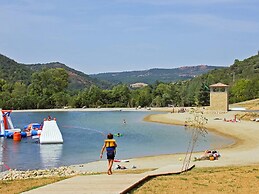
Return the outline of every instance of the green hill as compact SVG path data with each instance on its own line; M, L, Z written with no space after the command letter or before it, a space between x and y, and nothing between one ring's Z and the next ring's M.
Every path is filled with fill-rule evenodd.
M9 58L5 56L0 54L0 79L3 79L9 82L13 82L20 81L27 84L30 82L31 76L31 75L33 71L27 68L25 65L21 64L20 64Z
M230 103L234 103L259 98L259 54L240 61L236 59L233 65L227 68L203 66L185 67L173 69L153 69L145 71L140 71L99 74L109 78L118 83L132 83L137 82L156 83L146 87L135 89L131 89L125 84L117 85L109 88L108 81L104 82L98 81L98 77L91 77L81 72L68 67L61 63L56 62L44 64L33 64L27 65L19 63L0 54L0 107L8 109L12 108L17 109L52 108L58 108L66 106L77 107L128 107L149 106L158 107L171 105L178 106L204 106L209 105L209 85L221 82L229 85L229 89ZM84 90L76 91L74 90L84 88ZM148 78L145 80L140 80L140 78ZM44 71L39 72L43 67ZM154 82L157 80L163 82ZM171 83L162 83L167 81ZM60 68L58 70L52 68ZM178 80L181 78L186 80ZM179 79L174 79L178 76ZM207 73L201 74L205 71Z
M44 68L62 68L66 70L69 76L69 84L68 88L71 90L75 90L79 89L88 88L92 85L97 85L102 88L106 88L110 86L110 84L106 82L98 80L99 79L92 78L85 74L79 71L73 69L69 67L64 64L57 62L48 63L44 64L22 64L15 61L5 56L0 54L0 78L12 83L19 81L25 83L27 86L30 82L32 73L40 70Z
M190 79L214 69L220 69L224 67L209 66L205 65L184 67L177 68L171 69L153 69L142 71L114 72L116 73L104 73L89 75L84 74L84 73L71 68L59 62L54 62L42 64L25 64L19 63L5 56L0 54L0 78L12 83L17 81L21 81L27 85L30 83L32 72L39 71L44 68L61 68L65 69L68 73L69 77L69 90L75 90L79 89L88 88L92 85L96 85L103 89L110 88L112 85L116 85L121 83L128 84L139 82L143 82L148 84L152 84L158 81L167 83L182 80Z
M201 76L202 79L207 81L211 83L214 82L220 82L231 85L231 86L235 84L238 80L244 79L251 80L258 80L259 78L259 54L250 57L241 61L237 59L235 60L233 65L232 65L228 68L224 69L220 69L214 70Z
M69 77L69 89L75 90L78 89L88 88L92 85L96 85L102 88L106 88L110 86L111 84L108 83L91 77L81 72L76 70L69 67L64 64L57 62L51 62L53 63L39 64L34 64L26 65L27 67L33 71L38 71L44 68L61 68L65 69L68 73Z
M121 83L126 84L130 84L138 82L143 82L149 84L153 84L157 81L168 83L177 81L190 79L197 76L205 73L211 70L218 69L222 69L223 67L214 66L200 65L198 66L189 66L177 68L169 69L163 69L157 68L148 70L140 71L115 72L109 73L104 73L94 74L90 75L90 77L95 78L102 80L107 80L105 81L111 82L115 84Z
M197 99L201 92L201 88L203 84L208 86L220 82L229 85L230 103L232 103L259 98L259 53L256 55L248 58L241 61L237 59L234 62L234 64L227 68L223 69L216 69L195 78L185 83L186 87L186 94L183 98L188 98L190 99L185 101L191 101L191 102L195 101L195 96Z

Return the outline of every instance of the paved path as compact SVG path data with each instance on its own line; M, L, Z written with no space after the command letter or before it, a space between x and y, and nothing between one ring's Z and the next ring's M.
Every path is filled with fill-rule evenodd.
M140 174L121 174L105 175L107 174L78 176L74 177L61 181L41 187L24 193L25 194L52 194L56 193L69 194L111 194L122 193L137 183L146 178L153 175L167 173L178 173L182 170L180 165L169 165L158 169L154 171L151 171Z

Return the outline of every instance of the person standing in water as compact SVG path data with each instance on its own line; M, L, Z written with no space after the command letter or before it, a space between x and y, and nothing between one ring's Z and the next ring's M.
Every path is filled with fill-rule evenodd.
M126 124L126 120L124 118L123 120L123 124Z
M115 156L116 150L117 145L115 139L113 139L113 134L109 133L106 140L104 140L104 144L101 150L100 157L101 159L103 154L103 153L105 149L106 148L108 164L108 175L111 175L112 173L112 168Z

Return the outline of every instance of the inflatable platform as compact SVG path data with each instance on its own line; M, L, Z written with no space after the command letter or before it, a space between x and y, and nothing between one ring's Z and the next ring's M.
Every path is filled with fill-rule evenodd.
M41 133L39 140L40 140L40 144L62 144L63 142L63 138L59 128L55 120L52 120L48 121L44 121L43 127Z

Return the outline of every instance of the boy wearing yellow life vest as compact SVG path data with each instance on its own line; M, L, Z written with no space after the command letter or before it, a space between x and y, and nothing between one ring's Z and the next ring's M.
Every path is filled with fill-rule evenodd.
M111 175L112 173L112 166L114 161L116 150L117 145L115 140L113 138L113 134L109 133L106 140L104 140L104 144L101 150L100 158L102 158L103 153L105 149L106 148L108 163L108 175Z

